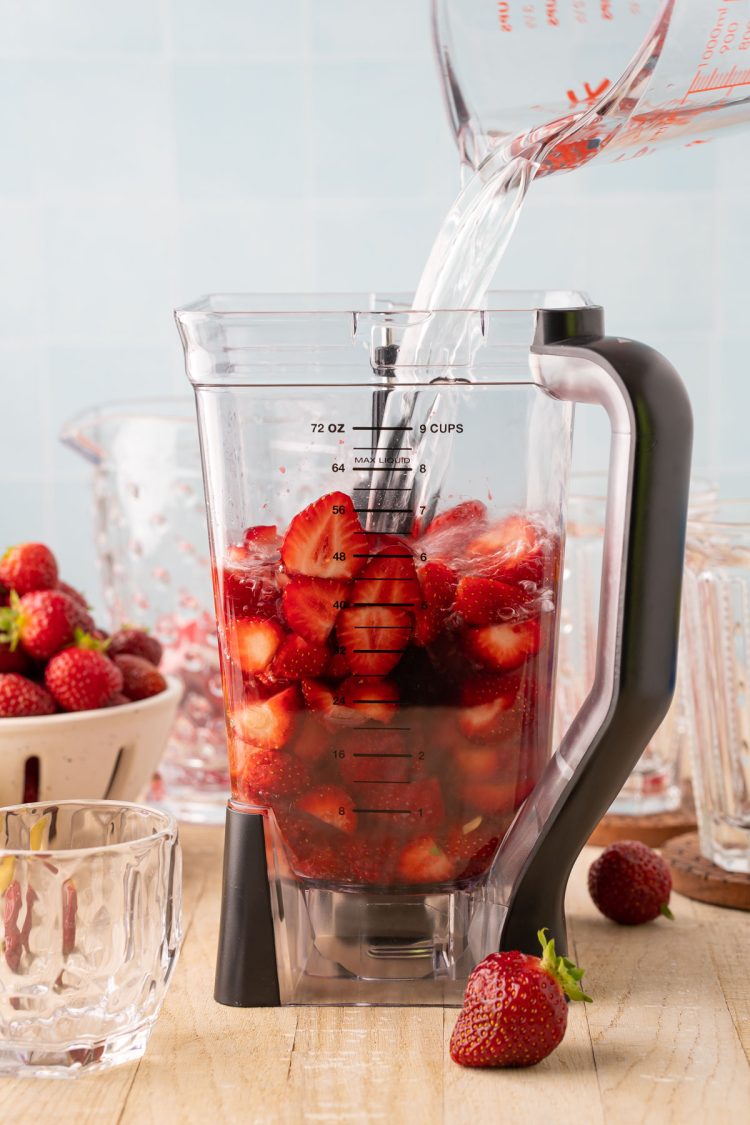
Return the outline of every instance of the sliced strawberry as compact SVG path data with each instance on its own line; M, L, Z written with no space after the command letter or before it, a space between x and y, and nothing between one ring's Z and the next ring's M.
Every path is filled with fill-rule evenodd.
M308 787L310 783L310 776L306 765L296 757L279 750L269 750L247 756L243 769L237 784L237 794L240 800L247 803L265 805L277 799L294 795Z
M397 685L389 680L373 676L353 676L342 682L340 690L342 691L345 705L355 711L364 722L369 719L385 723L391 722L398 710L399 694Z
M541 526L532 522L522 515L512 515L494 525L470 542L467 549L469 556L474 557L482 564L482 569L493 578L506 582L517 583L526 580L540 585L544 575L544 546L548 537Z
M470 739L481 741L507 735L520 734L523 716L521 711L512 710L520 685L520 675L485 672L469 678L461 685L460 699L462 707L458 717L459 726L463 734Z
M335 760L342 778L346 783L369 782L398 782L411 780L415 770L415 761L413 753L409 751L401 733L381 727L370 727L361 730L357 729L344 732L336 741Z
M236 621L230 629L228 637L231 654L246 675L256 675L266 669L275 655L285 635L284 630L278 621L273 619L255 618L244 618Z
M463 706L472 707L502 699L507 708L512 706L518 694L521 683L522 673L515 674L491 672L480 672L466 678L462 683L460 690L460 701Z
M331 654L325 645L313 644L298 635L291 634L282 642L270 667L270 677L278 681L291 681L317 677L324 674Z
M418 577L421 593L421 602L415 613L413 640L417 645L424 646L431 644L437 639L441 632L451 608L458 580L455 570L440 561L433 561L425 564L418 569Z
M440 784L433 776L403 783L391 782L362 781L351 786L356 798L358 811L366 818L366 823L374 832L380 827L412 834L416 831L422 832L439 828L444 821L445 811Z
M345 879L348 872L348 865L344 854L339 846L318 841L309 846L295 841L294 845L289 842L291 854L291 865L296 875L321 882L339 882Z
M332 492L316 501L297 514L290 523L281 547L281 559L288 574L331 579L351 579L361 570L369 553L367 539L349 496L341 492Z
M305 679L300 682L305 703L308 710L319 713L322 717L336 724L351 724L361 722L361 716L354 710L346 706L343 694L340 686L333 686L315 679Z
M488 822L485 818L477 817L465 824L457 825L448 832L445 851L455 864L457 880L475 877L483 873L490 865L507 826L496 820Z
M277 549L280 545L281 540L278 534L276 525L259 525L250 527L244 531L243 538L243 544L252 551L257 548L266 549Z
M415 885L447 882L453 876L454 864L432 836L423 836L406 844L398 860L397 874L402 882Z
M349 603L355 608L394 607L414 612L421 604L421 591L411 550L406 542L395 537L390 537L392 541L371 557L359 575L355 578Z
M233 619L252 617L270 618L277 615L279 592L275 567L255 562L248 565L226 565L220 573L220 591L226 615Z
M340 680L346 677L352 672L347 658L345 652L336 650L330 658L326 673L327 678L333 680Z
M316 820L349 835L355 833L357 826L357 815L354 809L354 802L344 788L333 785L325 785L308 792L296 802L297 809Z
M426 563L418 568L418 576L423 600L431 608L450 611L455 595L458 582L458 576L453 568L439 560Z
M353 885L378 886L388 886L393 884L401 841L390 837L374 839L369 835L354 837L345 844L344 863L347 874L347 882Z
M331 749L331 734L319 719L312 715L303 714L299 716L294 740L290 747L291 752L304 762L315 763L324 759Z
M477 530L486 526L487 520L487 508L481 501L469 500L458 504L434 517L426 529L421 528L420 521L415 521L413 532L415 536L423 535L431 538L439 536L446 532L463 531L467 528L475 534Z
M451 751L453 760L461 777L466 779L479 781L495 777L512 762L512 755L505 748L494 746L477 746L469 744L457 744Z
M466 778L459 783L459 797L467 809L486 815L499 815L512 813L521 802L517 798L517 785L515 779L478 780Z
M377 606L343 609L336 622L336 633L338 645L343 651L349 668L353 674L385 676L397 665L408 644L412 631L412 617L405 609Z
M534 597L524 587L480 576L469 575L462 578L458 584L453 610L462 617L465 624L480 626L504 622L513 619Z
M313 578L305 576L299 576L292 579L284 590L282 601L283 614L290 629L312 643L323 644L327 640L339 612L345 605L349 592L349 585L348 581Z
M539 618L513 623L509 623L466 629L462 635L464 650L471 658L488 668L509 671L520 667L526 659L539 651L541 636Z
M231 724L235 733L242 741L261 748L271 750L279 750L289 739L293 730L296 712L299 707L299 695L296 686L292 686L266 699L247 703L235 709L231 715Z

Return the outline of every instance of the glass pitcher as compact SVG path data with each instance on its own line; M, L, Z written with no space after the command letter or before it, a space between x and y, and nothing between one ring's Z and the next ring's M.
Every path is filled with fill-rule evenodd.
M106 607L113 630L126 623L150 629L164 646L162 670L183 680L184 692L168 745L148 796L183 820L214 823L222 821L229 786L220 677L197 428L190 399L155 399L104 404L71 419L62 429L61 440L93 465L95 535Z
M537 929L547 925L565 947L563 897L570 868L593 827L610 804L667 709L673 688L691 438L690 408L680 379L662 356L641 344L603 336L602 312L579 294L501 293L480 310L412 312L407 298L212 296L176 312L189 377L196 388L226 707L231 780L216 998L227 1004L332 1003L459 1003L473 964L497 948L534 949ZM551 753L559 602L574 402L598 402L610 415L612 438L596 681L555 754ZM433 349L428 364L406 366L406 333L446 316L463 320L443 361Z
M750 0L562 0L432 0L434 41L449 114L463 163L475 170L495 151L503 161L522 152L538 156L540 173L573 169L598 156L612 160L641 156L666 143L702 144L718 130L750 120Z

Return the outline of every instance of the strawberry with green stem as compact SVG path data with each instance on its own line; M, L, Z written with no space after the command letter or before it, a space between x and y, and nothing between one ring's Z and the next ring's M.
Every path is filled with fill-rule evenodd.
M548 939L546 928L537 932L543 954L541 958L516 951L491 954L478 964L469 977L462 1010L451 1036L450 1053L454 1061L467 1067L522 1067L534 1065L550 1054L561 1043L567 1026L568 1000L592 1002L581 986L583 971L566 957L557 955L554 939Z

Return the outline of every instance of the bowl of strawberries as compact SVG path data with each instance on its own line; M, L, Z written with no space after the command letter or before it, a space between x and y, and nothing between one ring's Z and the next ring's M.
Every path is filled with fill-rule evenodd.
M8 549L0 559L0 805L72 798L134 800L150 781L165 747L181 694L181 683L160 673L161 644L145 630L124 628L111 635L98 627L82 594L60 579L56 557L44 543L23 543Z

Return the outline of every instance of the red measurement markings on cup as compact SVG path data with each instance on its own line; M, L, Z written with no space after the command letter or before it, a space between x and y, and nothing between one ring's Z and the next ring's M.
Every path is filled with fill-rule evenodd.
M699 65L682 100L682 105L691 96L722 90L728 91L750 85L750 66L722 65L722 57L737 52L750 51L750 22L733 18L733 13L744 6L744 0L724 0L717 8L715 21L706 41Z

